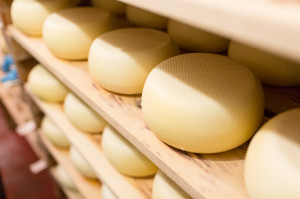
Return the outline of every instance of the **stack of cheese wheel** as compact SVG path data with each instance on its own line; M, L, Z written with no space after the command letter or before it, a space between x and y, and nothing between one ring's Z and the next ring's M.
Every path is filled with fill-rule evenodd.
M300 108L287 111L276 116L263 125L263 126L256 134L252 140L247 151L245 161L245 179L247 190L252 199L265 199L269 198L276 199L281 199L285 198L292 199L299 199L300 197L300 148Z
M270 85L279 86L291 86L300 85L300 64L286 59L281 57L276 56L270 53L262 51L246 45L233 41L231 41L228 52L228 56L246 65L258 76L262 83Z
M264 97L261 84L252 72L245 66L227 57L215 54L201 53L192 53L177 56L166 60L153 69L147 78L142 95L142 109L145 120L155 134L163 141L172 146L182 150L198 153L214 153L221 152L232 149L242 144L250 138L255 132L261 123L264 110Z
M65 187L74 191L78 191L78 190L74 183L73 182L73 181L63 166L59 165L57 165L56 168L56 174L58 182Z
M92 5L98 7L102 8L114 14L115 15L123 15L125 12L126 5L123 3L116 0L91 0Z
M117 198L108 187L104 184L102 184L101 197L101 199L117 199Z
M228 49L229 40L224 38L202 30L196 28L180 22L173 20L170 19L168 23L168 29L167 27L168 32L172 38L182 49L193 52L204 52L217 53L224 52Z
M148 11L129 5L127 5L126 8L126 16L129 22L133 24L133 25L145 27L160 29L165 29L167 25L168 19L164 17Z
M102 146L103 152L106 157L109 161L119 172L129 176L136 177L141 177L150 176L156 173L157 167L144 155L130 143L112 127L108 125L103 131L102 142Z
M152 199L164 199L168 198L177 199L191 199L191 197L186 193L176 184L170 179L161 171L159 170L155 176L152 189Z
M74 165L82 175L90 179L97 179L97 177L94 171L89 164L84 158L77 150L77 149L72 146L70 149L70 158L72 162Z
M64 134L62 132L53 122L49 117L45 116L42 121L41 126L42 131L46 136L53 144L57 146L66 148L70 146L70 144L68 140Z
M73 60L78 60L87 59L90 46L95 38L104 33L117 27L116 20L109 12L104 10L100 8L92 7L78 7L76 8L71 8L59 11L52 14L46 19L43 30L43 39L48 48L52 51L54 55L61 58Z
M169 36L169 35L161 31L147 28L125 28L123 29L115 30L104 34L97 38L93 43L90 50L88 62L91 76L104 88L110 91L123 94L140 94L142 91L144 83L149 73L157 64L166 59L179 53L178 49Z
M38 64L30 71L28 78L28 83L30 88L33 93L43 100L49 102L62 102L65 98L69 91L69 89L53 75L45 69L42 65Z
M87 105L80 99L72 93L69 93L66 98L64 104L64 111L66 115L69 120L76 128L87 133L101 133L104 128L107 124L107 122L98 114Z
M74 2L71 0L13 0L11 7L11 16L13 24L20 30L24 33L29 35L36 36L42 36L42 30L45 20L51 13L74 5Z

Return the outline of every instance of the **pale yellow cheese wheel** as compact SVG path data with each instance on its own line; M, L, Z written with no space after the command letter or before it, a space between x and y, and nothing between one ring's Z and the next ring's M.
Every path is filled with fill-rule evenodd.
M179 53L178 49L167 34L161 31L147 28L125 28L123 29L115 30L104 34L97 38L93 43L90 49L88 63L91 76L104 88L110 91L123 94L141 94L145 80L149 73L157 64L166 59Z
M191 197L176 184L168 177L161 171L159 170L155 176L152 189L152 199L169 199L167 198L174 199L191 199Z
M65 59L78 60L87 59L90 46L95 38L104 33L117 27L116 23L117 23L116 19L107 11L100 8L92 7L78 7L61 10L52 14L46 19L43 30L43 39L48 48L58 57Z
M180 47L185 50L193 52L202 52L217 53L224 52L228 49L229 40L225 38L219 36L208 32L188 25L174 20L169 19L168 24L168 29L167 27L168 32L172 38L178 45Z
M91 0L92 5L98 7L102 8L109 11L110 12L116 15L121 15L125 14L125 12L126 4L123 3L119 1L115 0Z
M245 161L245 181L248 192L252 199L266 199L270 198L275 199L300 199L300 108L287 111L276 116L263 125L263 126L257 133L252 140L247 151Z
M128 5L126 7L126 16L130 23L137 26L153 28L161 29L165 29L167 25L168 21L168 19L167 18L151 12L134 6Z
M59 183L67 188L72 190L74 191L78 191L78 190L70 176L67 172L63 166L59 165L58 164L56 168L57 174L56 172L57 176L57 179Z
M156 173L157 167L144 155L137 149L118 132L112 127L108 125L103 131L102 142L102 146L103 152L106 157L115 169L124 174L129 176L136 177L141 177L150 176Z
M94 171L84 157L80 154L76 148L72 146L70 149L70 158L73 164L80 173L84 176L90 179L97 179L97 176Z
M255 48L233 41L231 41L229 47L228 56L246 65L253 71L264 84L272 85L277 86L291 86L300 85L300 64L289 60Z
M11 16L13 24L21 31L26 34L34 36L42 36L42 30L44 23L46 19L50 14L54 12L74 5L74 2L71 0L13 0L11 7Z
M41 126L41 130L52 143L57 146L66 148L70 146L70 143L67 138L63 133L57 126L49 117L45 116L42 121Z
M62 102L65 98L69 91L69 89L60 81L57 78L44 68L44 66L37 64L30 72L28 78L28 83L30 88L33 93L43 100L49 102Z
M102 184L101 197L101 199L117 199L117 198L108 187L104 184Z
M87 133L101 133L104 128L107 124L107 122L97 113L93 110L80 99L72 93L69 93L66 97L64 104L64 111L67 117L72 124L78 129Z
M206 53L192 53L177 56L166 60L153 69L146 80L142 95L142 111L146 122L159 139L176 148L187 151L198 153L214 153L226 151L236 147L242 144L246 141L254 134L261 122L264 110L264 97L261 84L252 72L245 66L227 57L219 55Z

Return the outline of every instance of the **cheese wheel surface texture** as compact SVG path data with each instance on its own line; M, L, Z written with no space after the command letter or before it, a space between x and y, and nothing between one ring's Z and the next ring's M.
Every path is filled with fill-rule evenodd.
M11 7L11 16L13 24L21 31L26 34L33 36L41 36L44 23L47 17L52 13L59 10L70 7L74 5L73 1L69 0L13 0Z
M161 171L159 170L155 176L153 183L152 192L152 199L165 199L169 198L176 199L191 199L191 197L185 192L176 184L168 177Z
M74 191L78 191L78 190L70 176L67 172L63 166L59 165L56 167L58 182L69 189L73 190Z
M166 59L179 53L178 49L167 34L161 31L147 28L126 28L122 29L116 30L104 34L97 38L93 43L90 50L88 62L90 74L100 86L110 91L123 94L140 94L142 91L144 83L149 73L157 64Z
M183 23L173 20L170 19L168 22L168 26L167 30L173 40L177 43L179 47L188 51L195 52L218 53L227 51L229 40L225 38L219 36L208 32L203 30L201 30Z
M133 24L134 25L144 27L160 29L165 29L167 25L168 21L169 20L165 17L159 15L140 8L129 5L127 5L126 8L126 16L129 22Z
M146 122L159 139L176 148L187 151L198 153L214 153L221 152L232 149L242 144L246 141L254 134L261 122L264 110L264 97L262 87L259 81L251 71L245 66L227 57L219 55L204 53L192 53L177 56L166 60L153 69L147 78L142 95L142 111Z
M117 199L117 198L108 187L104 184L102 184L101 197L101 199Z
M100 35L117 27L116 20L109 12L104 10L100 8L92 7L78 7L76 8L72 8L66 9L56 12L52 14L46 19L43 30L43 39L47 47L51 50L53 54L60 58L72 60L80 60L87 59L89 50L92 43L94 39Z
M277 86L293 86L300 85L300 64L289 60L284 58L279 57L252 47L233 41L231 41L229 47L228 56L244 64L250 68L258 77L264 84L272 85Z
M299 199L300 197L300 148L300 108L296 108L282 113L276 116L263 125L253 138L246 153L245 164L245 179L247 190L252 199L264 199L268 198L277 199L281 199L285 198L292 199Z
M115 169L124 174L133 177L143 177L153 175L157 172L157 167L144 155L129 142L118 132L111 126L107 126L103 131L102 142L102 146L103 152L106 157Z
M69 89L53 75L48 71L42 66L42 65L38 64L30 71L28 78L28 83L30 88L33 93L43 100L49 102L60 102L64 101L65 98L69 91Z
M46 136L53 144L57 146L66 148L70 146L70 143L66 137L63 133L57 126L49 117L45 116L42 121L41 126L42 131Z
M116 0L91 0L92 5L98 7L102 8L116 15L121 15L125 14L125 12L126 4L123 3Z
M72 162L74 165L82 175L88 178L93 179L97 179L97 177L94 171L89 164L79 152L72 146L70 149L70 158Z
M101 133L104 128L107 124L107 122L97 113L93 110L80 99L72 93L69 93L66 98L64 104L64 111L66 115L69 120L75 127L84 132L89 133Z

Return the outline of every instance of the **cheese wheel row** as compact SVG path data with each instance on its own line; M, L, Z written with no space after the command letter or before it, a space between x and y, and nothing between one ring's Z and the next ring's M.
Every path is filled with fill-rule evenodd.
M67 172L63 166L59 165L56 166L57 175L57 179L60 184L69 189L74 191L78 192L78 190L70 176Z

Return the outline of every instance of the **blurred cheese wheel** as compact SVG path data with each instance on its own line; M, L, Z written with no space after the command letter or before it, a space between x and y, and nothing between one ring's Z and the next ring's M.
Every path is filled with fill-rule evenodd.
M103 152L106 157L109 161L119 172L132 177L143 177L152 175L156 173L157 167L144 155L130 143L118 132L111 126L107 126L103 131L102 142L102 146Z
M68 140L61 130L57 127L49 117L45 116L42 121L41 126L42 131L51 142L55 145L61 147L65 147L65 148L70 146L70 144Z
M68 88L53 75L45 69L42 65L38 64L30 71L28 78L28 83L30 88L32 92L40 98L45 101L52 102L62 102L65 98L69 90Z
M74 183L73 182L73 181L63 166L59 165L56 168L57 179L59 183L68 188L74 191L78 191L78 190Z
M101 199L117 199L117 198L108 187L104 184L102 184L102 188L101 193L102 193L101 195Z
M148 11L129 5L127 5L126 8L126 16L129 21L130 22L134 25L139 26L153 28L161 29L165 29L167 25L168 20L167 18Z
M78 60L87 59L90 46L95 38L107 31L111 30L116 27L116 22L112 15L107 11L100 8L92 7L79 7L75 8L71 8L59 11L52 14L46 19L43 30L43 39L48 48L53 52L53 54L61 58L73 60Z
M126 12L125 11L126 4L123 3L116 0L91 0L92 5L98 7L102 8L116 15L122 15Z
M152 189L152 199L165 199L169 198L176 199L191 199L191 197L185 192L176 184L168 177L161 171L159 170L155 176Z
M71 160L74 165L82 175L88 178L93 179L97 179L97 177L94 171L89 164L79 152L73 147L71 147L70 150L70 156Z
M165 33L157 30L145 28L125 28L106 33L97 38L93 43L90 50L88 62L91 76L104 88L113 92L125 94L141 94L145 80L149 73L157 64L166 59L179 53L178 49L174 44L169 36Z
M13 0L11 7L11 16L13 24L21 31L26 34L34 36L42 36L42 30L45 20L51 13L74 5L73 1L69 0Z
M228 56L248 66L258 77L262 82L262 83L271 85L280 86L291 86L300 85L300 64L271 54L237 42L232 41L229 46Z
M268 199L266 198L279 199L287 198L290 199L300 199L300 127L300 108L296 109L290 110L276 116L263 125L263 126L257 133L252 140L247 151L245 161L245 179L247 190L252 199Z
M264 110L264 97L262 87L259 81L251 71L245 66L227 57L215 54L201 53L194 53L180 55L166 60L153 69L147 78L142 95L142 109L145 120L155 134L163 141L172 146L182 150L198 153L214 153L226 151L236 147L242 144L246 141L254 134L261 122Z
M69 93L66 97L64 104L64 111L67 117L74 126L80 130L85 132L88 133L99 133L103 130L107 123L100 115L93 110L80 99L78 97L71 93Z
M172 38L181 48L189 51L200 52L206 52L215 53L224 52L227 50L228 46L229 40L211 33L196 28L180 22L176 21L170 19L168 23L168 32Z

